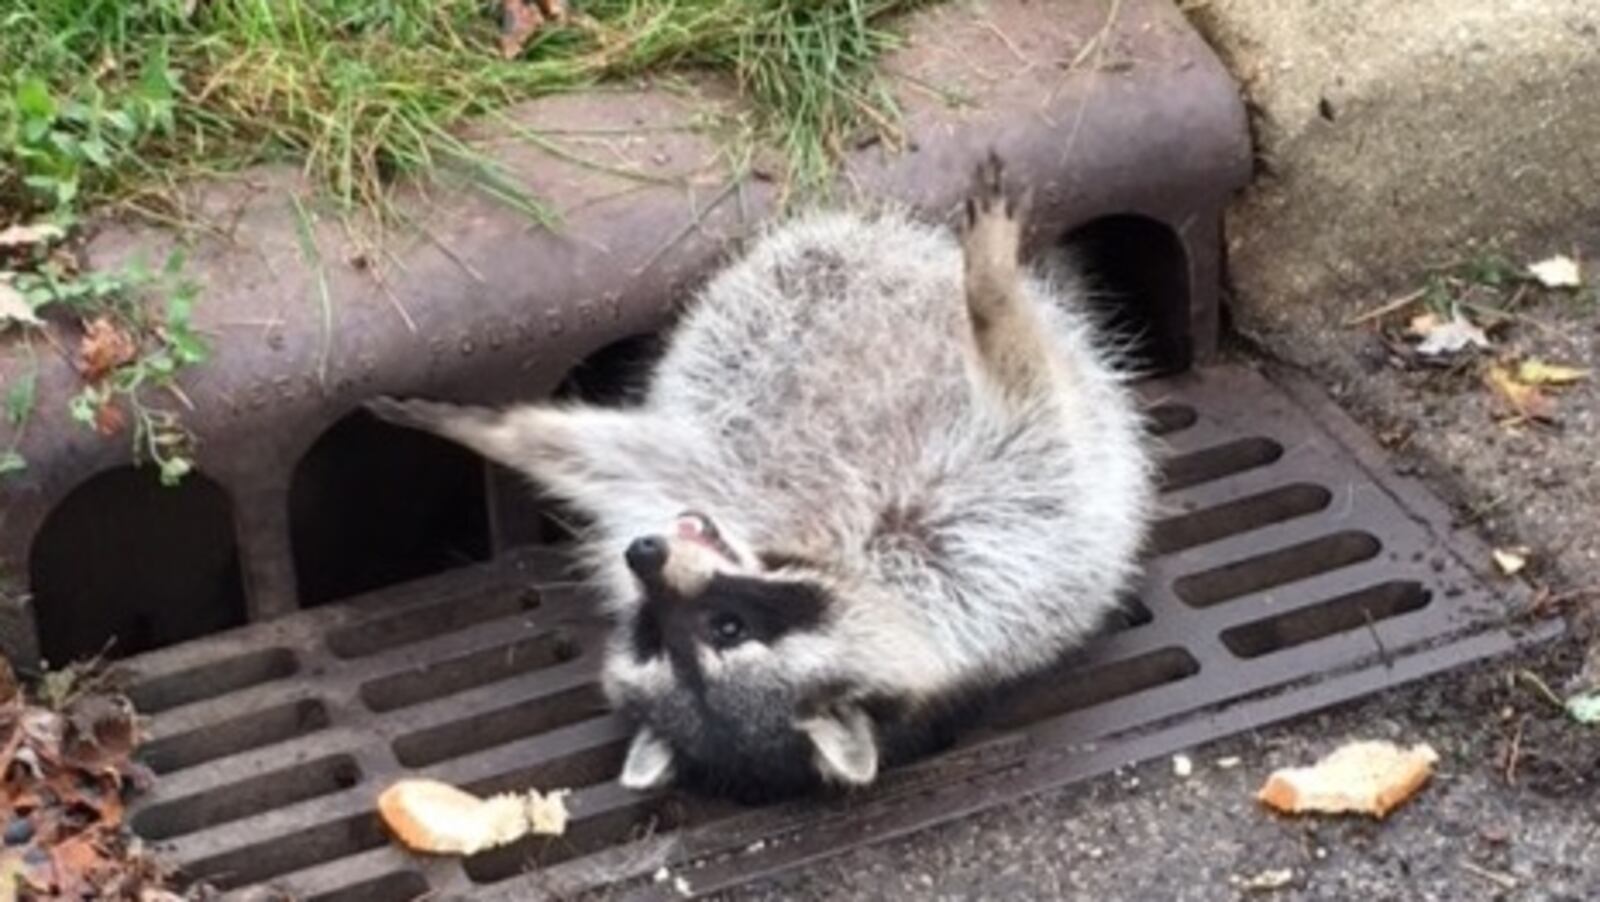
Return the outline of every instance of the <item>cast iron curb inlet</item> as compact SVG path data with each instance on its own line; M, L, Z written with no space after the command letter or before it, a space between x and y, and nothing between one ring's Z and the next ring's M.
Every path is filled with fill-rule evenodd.
M1554 635L1559 624L1504 628L1524 592L1479 570L1488 553L1421 487L1388 471L1380 452L1317 391L1293 379L1216 362L1221 207L1249 174L1243 108L1221 66L1169 2L1126 0L1108 29L1102 3L989 3L980 19L949 6L917 16L910 46L890 60L901 85L936 85L964 93L971 105L951 108L925 90L905 90L907 153L868 148L850 157L847 182L941 217L961 199L971 167L992 145L1037 193L1034 246L1080 237L1124 314L1147 331L1165 374L1141 386L1165 445L1163 517L1126 624L992 715L950 753L886 774L876 789L842 800L745 809L670 793L632 794L614 783L628 733L606 710L594 678L602 624L522 485L444 448L415 443L349 412L375 393L420 394L486 401L546 395L583 359L573 384L584 391L671 319L672 302L771 206L770 186L712 178L688 190L645 187L529 149L507 150L507 165L567 212L568 231L551 236L486 203L457 197L429 212L430 236L406 248L392 298L329 250L335 328L323 334L314 278L301 263L282 194L245 197L235 245L205 245L199 255L219 361L186 386L200 407L202 489L144 496L107 529L108 547L80 542L97 504L75 506L122 454L78 433L40 431L23 450L37 464L0 513L0 564L29 568L37 605L14 613L8 652L89 644L66 626L124 615L130 597L167 606L134 611L156 649L128 660L134 703L154 719L144 755L161 779L132 812L132 826L195 876L232 889L267 883L315 900L523 899L595 893L656 896L704 893L1280 718L1337 702ZM570 831L462 859L413 857L388 839L373 809L377 792L400 776L435 776L477 792L572 788ZM654 130L677 121L674 100L645 91L540 101L523 111L531 121L640 133L620 148L629 166L666 158L698 173L715 149L695 134ZM197 574L188 549L150 543L131 561L110 543L170 526L210 550L215 567ZM58 403L73 381L65 370L48 375L44 403ZM1096 67L1066 66L1097 33ZM71 569L53 545L75 538Z
M307 262L291 178L276 170L199 191L194 206L230 230L222 240L203 235L189 257L203 297L196 318L215 343L214 361L183 381L197 409L184 415L199 436L198 475L180 492L150 492L147 474L126 472L127 445L53 419L35 422L19 449L32 466L0 489L0 573L28 575L34 601L0 613L0 649L26 665L40 653L95 652L104 636L80 636L81 627L119 618L124 647L155 647L249 621L259 621L408 576L403 545L431 520L461 520L460 497L474 490L488 520L458 527L450 554L481 561L529 539L524 486L414 437L403 438L350 415L363 399L382 393L491 401L544 396L579 362L613 343L660 331L694 282L772 209L777 188L759 178L733 179L713 137L685 128L705 110L665 90L642 89L542 99L514 113L533 129L558 124L563 155L500 136L489 145L506 170L564 214L563 230L550 234L484 197L446 191L399 201L423 233L399 237L386 255L359 251L337 221L312 224L320 267ZM1119 3L1080 2L1044 5L1002 0L975 16L961 7L936 7L913 19L908 47L887 60L903 98L905 153L874 145L851 154L840 185L865 197L894 199L937 218L956 211L975 161L992 146L1037 194L1033 247L1078 230L1125 255L1107 262L1153 321L1162 354L1178 367L1212 352L1217 328L1221 207L1248 176L1250 155L1244 110L1224 69L1179 12L1164 0ZM114 228L90 245L95 264L141 250L158 258L173 236L155 229ZM38 408L61 411L81 384L68 362L45 355L38 385ZM351 494L384 476L408 493L370 487L370 530L346 522L338 512L362 506ZM352 449L365 441L390 469L375 473ZM0 358L0 379L16 379L26 361ZM1073 66L1091 35L1094 48Z

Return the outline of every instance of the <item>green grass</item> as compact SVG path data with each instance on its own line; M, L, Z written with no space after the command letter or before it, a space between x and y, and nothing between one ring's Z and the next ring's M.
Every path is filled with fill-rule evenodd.
M301 164L344 214L364 209L399 214L388 202L395 183L451 166L492 196L540 221L551 221L540 203L462 136L458 126L526 99L646 73L691 69L729 73L754 112L754 133L785 151L789 188L820 188L857 128L892 129L896 110L874 73L874 61L895 42L882 19L928 0L577 0L578 17L540 31L513 60L499 56L498 0L5 0L0 5L0 229L21 224L42 237L23 247L0 248L0 300L21 298L30 312L49 307L109 328L135 348L128 360L87 380L65 412L87 428L131 437L134 460L155 463L163 483L178 482L191 468L193 438L181 419L189 404L176 377L206 360L210 350L189 324L196 297L175 259L157 277L137 262L112 272L83 272L63 244L91 207L112 204L161 217L178 183L270 161ZM28 468L18 449L34 412L36 361L0 395L0 477ZM35 361L36 316L0 315L0 334L27 361ZM322 277L305 206L294 200L303 252ZM539 132L562 123L509 123L520 138L562 153ZM319 282L325 329L332 328L326 282Z
M881 19L918 0L592 0L575 4L582 16L539 33L515 60L499 58L497 3L480 0L10 0L0 18L0 220L78 209L85 203L125 200L148 205L180 178L267 161L300 162L346 206L381 206L394 179L463 162L504 199L537 215L536 201L496 178L492 166L454 131L457 124L528 98L646 72L696 67L730 73L751 103L760 132L784 149L795 184L818 185L854 128L892 123L894 110L874 78L873 62L894 41Z

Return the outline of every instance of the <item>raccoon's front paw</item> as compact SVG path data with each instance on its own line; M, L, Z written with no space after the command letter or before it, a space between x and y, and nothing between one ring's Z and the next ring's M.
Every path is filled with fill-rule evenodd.
M378 419L403 427L444 434L448 434L452 429L468 423L485 424L492 423L496 416L494 412L485 408L473 407L415 399L400 399L384 396L368 400L363 406Z

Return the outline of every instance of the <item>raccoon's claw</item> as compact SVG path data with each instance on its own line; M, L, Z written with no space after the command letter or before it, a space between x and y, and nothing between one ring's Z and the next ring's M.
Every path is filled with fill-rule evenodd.
M1023 218L1030 204L1031 194L1025 191L1020 192L1009 186L1005 177L1004 162L992 148L974 170L971 191L966 201L966 227L969 232L977 228L983 218L994 217L1015 221Z

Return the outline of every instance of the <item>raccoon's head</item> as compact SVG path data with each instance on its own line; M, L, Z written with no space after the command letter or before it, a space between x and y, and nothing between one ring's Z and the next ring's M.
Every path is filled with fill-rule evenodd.
M613 638L605 670L608 694L637 727L620 780L628 788L647 789L675 782L709 793L757 803L830 785L863 785L875 779L880 758L874 723L852 690L851 668L840 661L841 644L833 633L839 605L820 572L801 562L754 553L704 515L690 511L677 518L663 534L640 536L628 546L625 558L643 596L634 616Z

